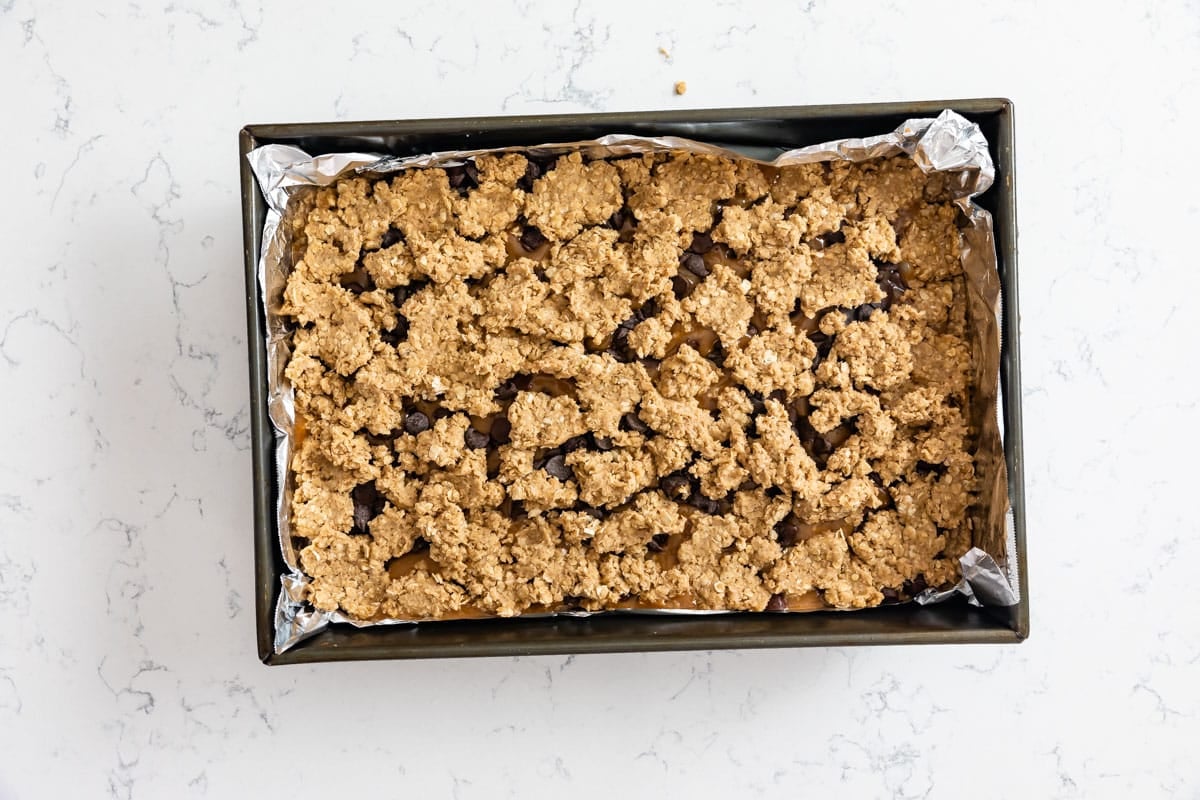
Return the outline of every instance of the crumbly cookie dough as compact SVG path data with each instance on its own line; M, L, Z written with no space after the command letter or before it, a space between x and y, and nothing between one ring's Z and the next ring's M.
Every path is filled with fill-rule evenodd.
M292 527L312 606L362 619L426 619L634 607L751 610L859 608L900 600L958 578L958 559L971 545L975 432L967 420L973 372L956 211L941 176L926 176L908 157L764 168L750 162L682 152L611 159L484 154L459 166L409 170L385 179L352 178L310 193L291 220L298 256L280 310L292 325L292 354L285 373L294 390L297 426L292 464Z

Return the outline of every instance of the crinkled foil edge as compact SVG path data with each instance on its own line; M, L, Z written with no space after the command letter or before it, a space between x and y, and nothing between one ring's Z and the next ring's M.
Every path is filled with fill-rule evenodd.
M580 150L589 158L682 150L748 160L775 166L838 160L857 162L906 152L925 171L952 174L954 201L966 215L962 259L968 287L968 309L976 358L972 416L980 421L977 463L982 515L977 516L973 548L961 558L962 580L949 590L928 589L913 599L920 604L942 602L960 593L975 605L1010 606L1017 602L1014 533L998 410L1001 296L991 215L972 201L994 183L995 171L986 140L978 126L948 109L934 119L910 119L890 133L866 138L843 139L786 151L769 161L735 150L678 137L644 137L616 134L585 141L477 150L449 151L406 157L351 152L312 156L297 147L267 144L246 154L268 205L257 277L267 322L268 408L275 435L277 534L289 572L281 577L281 591L275 613L275 652L281 653L335 621L359 627L393 624L416 624L415 620L358 621L341 613L315 610L304 598L308 579L299 566L290 535L291 457L294 418L293 391L283 374L290 352L289 335L277 310L292 260L290 235L283 221L293 197L307 187L325 186L350 173L381 175L415 167L447 166L486 152L517 152L545 155ZM676 614L721 614L725 611L674 609L593 612L597 613ZM563 616L589 616L592 612L558 612Z

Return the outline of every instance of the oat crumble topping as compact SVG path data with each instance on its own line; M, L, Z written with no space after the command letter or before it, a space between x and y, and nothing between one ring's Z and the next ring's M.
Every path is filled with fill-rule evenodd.
M409 170L384 179L350 178L314 192L291 222L300 257L288 281L281 311L295 328L286 374L294 389L297 426L293 459L292 527L313 606L363 619L428 619L570 609L661 607L743 610L868 607L957 579L959 558L971 545L970 507L977 497L973 430L966 420L972 371L957 218L942 176L925 176L908 157L770 168L743 161L680 152L607 159L484 154L461 166Z

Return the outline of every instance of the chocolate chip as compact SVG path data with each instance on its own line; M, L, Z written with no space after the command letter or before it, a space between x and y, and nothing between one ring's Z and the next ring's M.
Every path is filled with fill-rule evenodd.
M788 610L788 606L785 594L781 593L776 593L770 597L766 605L765 610L769 612L783 612Z
M657 553L663 552L669 539L669 534L663 533L655 534L647 544L647 548L650 552Z
M835 337L829 335L818 329L809 333L808 338L817 346L817 353L813 360L813 368L815 369L829 354L833 346Z
M828 247L832 245L844 243L845 241L845 234L840 230L823 234L817 237L817 241L819 241L823 247Z
M381 249L385 249L405 240L402 232L394 226L390 226L381 238Z
M880 590L884 598L883 603L886 604L890 604L899 602L899 594L895 588L886 587Z
M624 243L628 243L632 241L634 237L634 233L637 226L637 220L631 210L626 207L624 207L611 214L606 224L619 233L618 241Z
M903 585L903 590L905 594L911 597L916 596L929 587L923 573L917 575L914 579L905 581Z
M749 399L751 403L751 415L757 416L766 413L765 399L760 395L756 393L750 395Z
M710 251L713 246L713 241L711 235L707 233L695 233L688 249L693 253L704 254Z
M691 481L686 475L678 473L674 473L663 477L660 481L659 486L661 490L667 497L677 500L683 500L690 494L691 488Z
M635 313L633 319L639 322L650 318L657 315L660 309L656 300L652 298L644 303ZM631 327L636 327L636 323Z
M747 435L752 436L758 436L758 431L757 426L758 418L766 413L766 409L765 402L761 395L755 394L750 394L749 399L751 404L750 419L746 429Z
M562 453L561 449L557 448L551 449L540 449L532 462L533 468L538 470L543 469L547 461L552 457Z
M542 171L538 163L532 160L528 160L524 175L518 180L516 186L526 192L532 192L534 182L541 176Z
M714 515L719 513L721 508L720 502L707 497L698 491L695 491L689 499L689 504L701 511L707 514Z
M510 400L514 398L522 388L519 376L515 376L506 380L499 385L495 391L495 397L499 400Z
M360 431L360 435L364 435L368 442L372 446L378 446L390 444L391 440L387 436L375 434L369 431L364 432Z
M409 326L407 319L402 316L398 316L396 326L390 330L381 332L381 340L394 346L406 340L408 332Z
M353 504L353 517L354 521L351 533L366 534L369 530L369 522L382 512L386 503L386 499L378 490L374 481L356 486L351 493Z
M424 280L412 282L404 286L397 287L391 290L393 301L397 309L401 308L407 300L428 286L429 281Z
M573 506L572 510L577 512L586 514L596 519L602 519L605 515L601 509L595 507L579 501Z
M460 194L465 196L469 190L478 187L478 171L473 162L468 162L462 165L445 168L450 188L457 190Z
M631 326L628 321L622 323L613 334L609 348L609 352L616 361L623 363L629 363L637 359L637 355L631 348L628 342L628 338Z
M622 430L635 432L645 434L649 432L650 428L634 412L628 412L621 417L619 426Z
M783 490L777 486L770 486L764 489L764 494L769 498L773 499L783 495Z
M573 478L573 471L571 467L566 464L563 454L556 454L548 459L544 466L545 471L554 478L564 482Z
M593 438L594 448L602 452L606 452L612 450L614 446L614 442L610 437L598 436L594 436Z
M885 295L880 307L888 310L909 287L903 275L908 269L907 265L884 263L876 263L877 272L876 283Z
M940 476L944 474L947 469L946 465L938 463L933 463L922 460L916 461L916 471L918 475L935 475Z
M352 534L368 534L370 517L366 507L355 504L354 506Z
M416 435L428 430L431 426L430 418L424 413L420 411L413 411L407 415L404 421L404 428L409 434Z
M490 436L486 433L480 431L473 427L469 426L465 432L464 436L465 444L469 449L481 449L486 448L490 440Z
M548 241L539 229L533 226L526 225L519 238L520 246L527 252L533 252L543 245Z
M869 304L864 304L856 307L849 312L849 317L848 321L855 321L864 322L869 320L874 311L882 307L882 303L873 303Z
M678 300L682 300L689 296L702 279L697 275L689 270L682 270L672 277L672 287L673 293Z
M717 341L712 348L706 357L711 363L720 368L724 367L727 356L726 352L720 341Z
M685 252L680 259L681 267L701 278L707 277L710 272L702 256L696 253Z
M819 469L825 469L828 457L834 449L826 438L816 432L806 417L798 418L794 426L800 442Z
M490 435L492 441L498 445L509 444L511 432L511 424L506 417L499 417L492 424Z
M747 326L747 335L752 337L759 335L760 331L758 327L751 322Z
M782 520L776 524L775 528L776 538L781 547L788 548L793 547L800 537L801 531L801 524L798 518L793 514L789 514Z
M379 490L374 481L368 481L355 486L349 494L354 499L354 503L366 507L371 510L371 518L378 517L383 511L383 507L387 500Z
M533 192L535 181L555 167L558 157L557 155L543 156L526 154L527 164L525 174L517 182L517 186L527 192Z
M559 446L564 453L569 453L587 446L589 442L589 437L586 433L569 438Z

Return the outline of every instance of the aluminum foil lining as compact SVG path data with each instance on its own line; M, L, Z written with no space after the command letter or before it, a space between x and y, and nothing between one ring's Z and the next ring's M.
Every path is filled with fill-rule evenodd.
M773 158L763 158L763 149L728 148L677 137L644 137L615 134L593 140L522 147L439 152L409 157L350 152L313 156L291 145L266 145L246 154L268 205L257 277L267 319L268 403L276 441L276 515L280 548L290 571L281 578L282 588L276 608L275 650L278 654L336 621L360 627L391 624L419 624L412 620L360 621L339 612L318 611L304 600L308 578L300 568L290 532L290 462L294 424L293 392L283 373L290 354L289 335L278 309L293 259L288 226L281 225L298 194L308 188L328 185L349 174L382 175L410 168L452 166L485 152L516 152L550 156L577 150L592 158L679 150L745 159L774 166L838 160L857 162L906 152L926 172L943 172L952 177L953 198L966 217L962 258L968 289L968 310L976 368L971 415L979 431L977 466L981 488L972 549L961 558L962 577L957 586L945 590L927 589L913 599L920 604L942 602L960 593L975 605L1010 606L1017 602L1017 565L998 406L1000 342L1000 287L991 215L972 201L993 183L996 172L980 127L948 109L933 119L911 119L890 133L866 138L845 139L785 151ZM729 612L675 609L594 612L597 613L680 614L717 614ZM591 612L559 612L565 616L588 616Z

